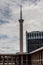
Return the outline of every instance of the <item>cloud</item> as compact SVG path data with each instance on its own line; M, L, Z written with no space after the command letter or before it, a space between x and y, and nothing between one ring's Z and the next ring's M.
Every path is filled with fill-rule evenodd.
M27 2L29 5L36 4L34 5L39 4L37 3L41 1L39 0L19 0L13 1L15 0L10 0L10 2L13 2L11 3L18 5L16 6L20 7L20 5L25 5Z
M18 38L16 34L12 39L12 42L16 41L15 42L19 40L19 36Z
M10 23L8 21L0 19L0 25L7 23Z
M10 7L7 3L6 7L4 7L3 11L2 9L2 14L4 17L5 18L9 20L10 18L11 20L11 15L12 17Z
M35 3L41 1L39 0L20 0L23 2L28 2Z
M6 35L2 35L4 34L0 35L0 39L8 39L8 36Z
M13 37L10 37L6 39L1 39L0 42L1 43L0 46L0 53L5 53L3 52L8 53L15 53L19 51L19 44L18 42L17 44L18 40L16 36ZM15 38L16 37L16 40Z
M15 1L13 0L6 1L7 0L1 1L1 3L3 2L3 4L4 6L1 5L0 3L0 6L2 6L2 8L0 7L0 14L1 16L0 16L0 25L4 24L9 22L9 20L12 20L12 21L17 21L17 17L18 17L18 15L14 14L14 12L13 11L16 10L17 8L14 7L15 9L13 9L13 6L15 6L15 4L18 5L16 7L19 6L22 2L24 3L27 2L29 4L29 3L36 3L39 2L40 0L20 0L18 1L18 0ZM14 5L13 5L14 4ZM13 14L14 14L14 15ZM2 20L1 19L2 19ZM4 19L4 20L3 20ZM1 23L2 22L2 23Z
M0 25L10 22L8 21L12 19L12 13L11 15L12 11L11 13L10 5L9 4L5 4L5 6L1 8L0 6Z
M26 5L27 2L28 4L29 5L34 5L32 4L36 5L39 4L37 3L41 1L39 0L20 0L18 1L16 0L16 5L18 2L21 6L22 3L22 5ZM14 1L15 0L13 0L13 1Z

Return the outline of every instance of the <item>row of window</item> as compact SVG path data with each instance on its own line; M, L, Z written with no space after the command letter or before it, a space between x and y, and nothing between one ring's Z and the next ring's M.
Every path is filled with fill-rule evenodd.
M30 40L30 38L33 39L34 38L35 39L40 38L38 39L43 38L43 33L28 33L27 35Z
M5 56L7 57L3 56L0 56L0 65L23 65L21 64L26 65L26 61L28 64L30 62L29 57L29 55L27 58L29 59L26 59L26 55L25 56L24 54L23 59L21 62L21 57L19 56L18 55L17 59L14 60L14 58L17 58L15 57L11 58L13 57L11 57Z
M7 60L9 62L13 61L14 63L15 61L16 60L14 56L0 56L0 63L5 62L6 64Z

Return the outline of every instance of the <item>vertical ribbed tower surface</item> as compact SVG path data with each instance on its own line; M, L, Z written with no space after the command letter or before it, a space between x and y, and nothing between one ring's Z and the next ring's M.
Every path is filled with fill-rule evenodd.
M20 7L20 17L19 21L20 25L20 52L23 52L23 22L24 20L22 18L22 4Z

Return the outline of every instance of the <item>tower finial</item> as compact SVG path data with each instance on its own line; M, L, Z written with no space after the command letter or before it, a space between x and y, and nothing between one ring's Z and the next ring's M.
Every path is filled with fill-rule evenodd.
M22 5L20 5L20 19L22 19Z

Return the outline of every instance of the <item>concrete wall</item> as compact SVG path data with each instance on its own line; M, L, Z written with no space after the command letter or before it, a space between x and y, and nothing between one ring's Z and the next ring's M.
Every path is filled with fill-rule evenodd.
M43 65L43 50L32 54L31 55L31 65Z

